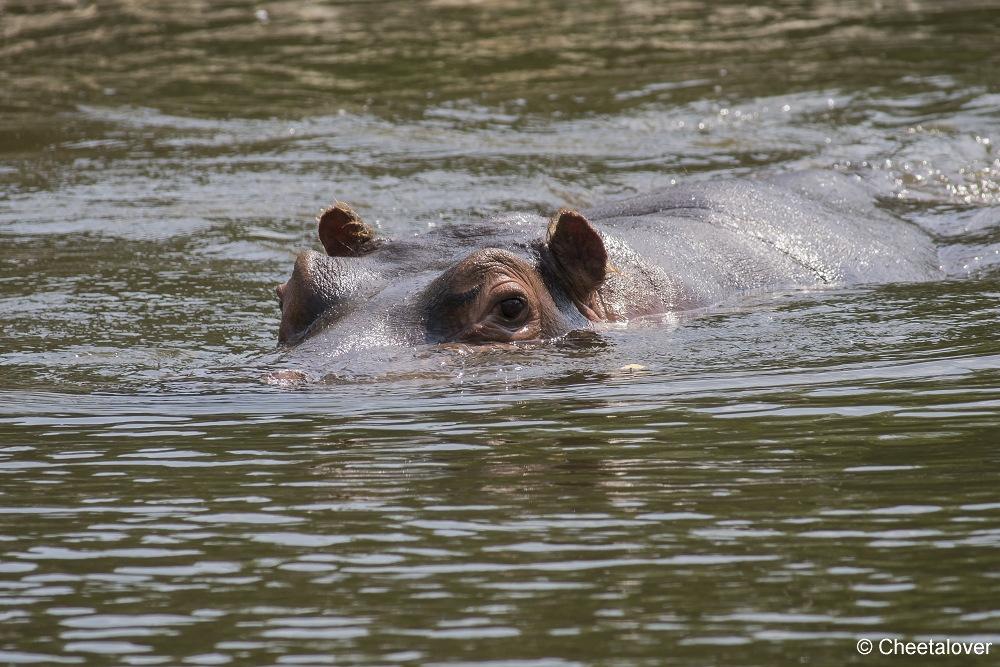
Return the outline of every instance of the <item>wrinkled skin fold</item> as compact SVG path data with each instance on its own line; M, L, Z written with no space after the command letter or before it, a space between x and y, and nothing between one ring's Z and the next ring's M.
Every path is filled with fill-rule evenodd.
M612 202L579 212L564 207L548 220L532 214L505 214L489 220L435 230L423 236L402 240L378 239L356 213L341 202L322 213L317 230L326 253L304 251L297 258L290 278L277 288L281 311L279 345L305 345L329 355L360 348L447 342L487 343L546 340L602 322L625 323L638 317L705 307L741 294L822 285L925 281L942 278L934 243L922 229L875 208L867 191L847 177L833 173L808 172L759 181L733 180L702 183Z

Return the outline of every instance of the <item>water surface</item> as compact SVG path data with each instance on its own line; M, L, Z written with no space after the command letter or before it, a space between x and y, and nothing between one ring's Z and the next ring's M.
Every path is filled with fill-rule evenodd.
M999 10L995 2L775 2L760 6L697 2L51 2L7 0L0 16L0 664L377 664L565 667L570 665L839 664L893 660L857 654L860 637L1000 641L1000 437L1000 206ZM698 180L755 176L807 168L833 169L860 178L886 208L933 232L950 279L923 285L859 286L742 298L706 311L514 349L425 348L377 351L315 363L275 349L278 313L272 286L286 279L297 251L316 245L313 216L335 198L348 202L386 236L402 237L508 210L553 211ZM306 373L305 384L280 381L288 368Z

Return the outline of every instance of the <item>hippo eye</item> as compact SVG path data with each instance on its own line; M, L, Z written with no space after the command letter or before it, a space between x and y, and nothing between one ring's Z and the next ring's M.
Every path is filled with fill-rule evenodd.
M519 298L511 298L500 302L499 307L501 314L505 319L512 320L518 317L523 311L525 304L523 300Z

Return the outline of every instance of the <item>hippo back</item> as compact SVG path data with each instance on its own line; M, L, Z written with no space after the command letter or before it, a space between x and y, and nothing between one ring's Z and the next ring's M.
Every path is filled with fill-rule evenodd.
M797 286L927 281L943 277L932 238L916 226L876 208L868 191L838 174L807 172L761 181L736 180L699 183L597 206L582 212L603 231L613 260L639 274L654 270L663 274L658 289L663 290L664 280L674 284L674 301L664 305L669 308L704 305L736 292ZM616 244L639 250L646 264L638 267L628 256L614 257ZM608 287L615 290L614 279Z

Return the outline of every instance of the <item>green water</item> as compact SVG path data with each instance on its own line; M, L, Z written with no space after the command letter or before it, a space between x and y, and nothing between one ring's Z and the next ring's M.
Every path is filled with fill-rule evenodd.
M919 658L937 664L988 664L1000 654L1000 201L1000 6L995 2L526 2L321 2L0 0L0 664L167 665L467 665L527 667L694 665L889 664L914 658L858 654L861 638L993 642L990 655ZM518 350L404 349L313 360L275 350L278 314L272 286L286 279L297 251L315 247L313 215L335 198L348 202L386 236L401 237L507 210L552 211L687 182L788 171L822 167L862 177L886 208L933 231L952 279L933 284L868 286L762 296L647 325L609 329ZM309 382L288 387L277 370L302 370Z

